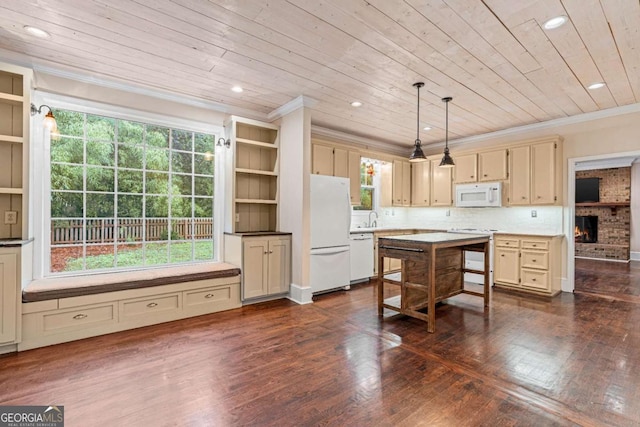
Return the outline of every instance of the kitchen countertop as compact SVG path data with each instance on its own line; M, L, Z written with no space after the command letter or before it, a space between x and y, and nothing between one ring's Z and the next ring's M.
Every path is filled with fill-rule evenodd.
M7 238L5 239L0 239L0 247L20 247L25 245L31 242L35 239L31 238L30 239L14 238Z
M230 235L243 236L249 237L250 236L260 236L281 235L290 235L293 233L289 232L281 232L265 231L261 232L257 231L255 232L239 232L233 233L225 232L224 234Z
M498 232L498 231L493 234L499 236L504 235L521 236L544 237L550 238L563 237L564 235L565 234L546 233L524 232Z
M415 230L420 233L427 232L443 232L447 230L423 229L412 227L385 226L379 227L370 227L352 228L350 231L351 234L360 233L389 232L387 231L404 231Z

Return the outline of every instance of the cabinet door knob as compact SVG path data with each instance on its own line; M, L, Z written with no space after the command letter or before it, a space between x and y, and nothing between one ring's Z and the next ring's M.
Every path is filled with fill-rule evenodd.
M532 262L535 263L536 261L536 259L532 259Z
M472 175L469 177L473 179L475 177Z
M536 278L532 278L532 281L535 282L536 280Z
M506 255L502 254L501 253L501 257L504 257Z
M525 199L527 198L524 196L522 196L523 201Z
M482 176L486 177L489 175L485 174Z

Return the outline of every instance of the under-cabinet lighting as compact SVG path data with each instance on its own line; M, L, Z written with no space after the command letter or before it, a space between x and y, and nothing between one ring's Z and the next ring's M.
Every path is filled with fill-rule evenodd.
M597 82L590 84L588 87L588 89L592 90L601 88L605 86L605 83L603 82Z
M243 92L243 88L239 86L234 86L230 89L234 92L237 93L241 93Z
M359 101L353 101L352 103L351 101L351 106L354 107L359 107L363 105L363 103Z

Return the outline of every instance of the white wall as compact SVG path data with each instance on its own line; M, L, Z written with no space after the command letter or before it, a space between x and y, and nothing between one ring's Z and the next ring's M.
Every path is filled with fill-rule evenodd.
M296 289L308 289L308 299L311 295L309 284L309 258L310 244L309 237L310 233L309 220L309 178L311 170L311 145L310 132L311 120L309 111L305 108L300 108L282 117L280 124L280 158L279 181L279 231L292 232L292 299L301 302L309 302L296 293Z

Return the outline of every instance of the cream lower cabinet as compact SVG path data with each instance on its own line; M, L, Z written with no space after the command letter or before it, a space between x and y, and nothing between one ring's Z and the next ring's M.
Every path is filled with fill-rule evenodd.
M242 276L241 293L243 301L283 294L289 292L291 273L291 237L288 233L279 235L254 236L230 235L225 235L225 261L240 266Z
M561 236L550 236L504 235L494 236L495 245L494 256L494 282L496 286L532 293L553 296L561 291Z
M0 346L4 344L9 344L16 341L18 337L18 316L17 318L18 310L18 273L17 269L18 257L15 253L7 253L2 249L0 252Z

